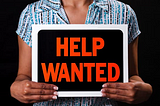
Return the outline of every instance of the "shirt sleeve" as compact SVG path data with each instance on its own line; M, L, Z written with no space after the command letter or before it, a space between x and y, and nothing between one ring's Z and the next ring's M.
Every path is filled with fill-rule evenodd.
M128 27L128 43L130 44L141 32L139 29L139 27L136 15L133 9L128 5L128 10L129 18L128 22L129 20Z
M16 32L25 43L31 47L32 47L32 35L31 34L32 30L32 26L33 22L31 21L30 12L29 13L30 9L29 11L29 5L26 6L26 7L22 12L19 19L18 27L16 31Z

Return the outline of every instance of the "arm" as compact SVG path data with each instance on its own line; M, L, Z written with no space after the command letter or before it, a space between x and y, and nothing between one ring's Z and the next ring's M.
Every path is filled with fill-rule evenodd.
M148 99L152 93L152 89L151 85L146 83L139 77L138 72L138 37L130 44L129 45L129 50L128 48L129 58L129 77L130 75L129 82L127 83L105 83L101 91L102 91L102 95L105 97L119 101L124 102L131 104L137 104L145 101L148 100Z
M19 51L19 62L18 73L17 77L15 81L18 81L29 80L30 82L31 78L31 53L32 51L30 47L18 36Z
M129 73L130 77L129 81L135 83L135 86L138 85L140 89L141 90L139 90L137 95L139 99L136 100L135 103L141 103L139 102L144 101L148 100L148 99L152 93L152 87L151 85L146 83L139 77L138 70L138 37L130 44L129 45L129 52L128 50L129 54Z
M19 51L19 63L18 72L17 76L15 80L12 84L10 88L11 96L15 98L21 102L24 103L33 103L43 101L55 99L57 98L56 96L57 94L55 90L58 90L58 87L52 84L48 84L42 83L32 82L31 79L31 49L18 35Z

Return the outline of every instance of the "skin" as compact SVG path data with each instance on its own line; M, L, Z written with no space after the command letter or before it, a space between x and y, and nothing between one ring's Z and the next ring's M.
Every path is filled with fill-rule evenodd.
M19 65L18 72L17 76L15 80L12 84L10 88L11 96L23 103L33 103L50 100L57 99L57 92L58 88L56 85L43 83L33 82L31 80L31 53L32 49L18 36L19 50ZM138 37L130 44L129 45L129 73L130 77L128 83L122 83L118 82L112 83L106 83L102 86L101 93L102 91L102 96L105 97L116 100L117 101L125 102L131 104L137 104L145 101L149 98L152 93L152 86L149 84L144 82L138 75L138 49L137 51L138 45ZM92 0L62 0L62 3L68 18L70 24L85 24L85 22L89 5L94 1ZM76 20L78 19L79 21Z

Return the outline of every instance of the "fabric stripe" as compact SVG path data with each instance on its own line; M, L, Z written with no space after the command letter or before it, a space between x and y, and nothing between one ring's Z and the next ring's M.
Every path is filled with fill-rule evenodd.
M43 24L43 17L42 13L43 13L42 11L39 15L40 19L40 23Z
M110 17L110 24L112 24L112 7L111 2L109 2L109 6L110 10L109 9L110 13L109 11Z
M51 1L53 0L48 0L46 1L53 3L51 4L59 5L61 3L59 1L55 2Z
M115 3L114 10L115 8L114 19L115 23L113 24L117 24L117 12L118 14L117 9L117 3Z
M121 20L119 21L121 25L122 23L122 4L120 2L119 6L120 4L120 18L119 19Z
M23 34L24 28L26 24L27 20L29 16L28 17L28 12L26 12L24 16L24 20L20 23L22 23L20 33L20 35Z
M127 24L128 12L128 8L126 4L126 20L125 24Z
M24 32L22 34L22 39L24 39L27 33L28 27L29 22L26 21L24 24L26 25L22 26L26 28L24 29L23 27L24 31L23 29ZM30 21L30 20L31 19L27 20Z
M35 12L36 3L34 3L31 7L33 8L31 9L32 11L31 14L34 24L35 22L36 24L35 19L35 15L33 14L32 13L36 13ZM33 5L34 5L34 6L33 7Z
M127 20L126 15L126 5L124 5L124 25L126 22L126 18Z

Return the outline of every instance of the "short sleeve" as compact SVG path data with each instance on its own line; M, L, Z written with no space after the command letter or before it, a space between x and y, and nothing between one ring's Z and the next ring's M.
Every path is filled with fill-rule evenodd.
M32 47L32 38L31 34L32 30L32 26L33 22L31 20L29 9L29 5L26 6L26 7L22 12L19 19L18 27L16 31L16 32L25 43L31 47Z
M141 32L139 29L139 27L136 15L133 9L128 5L128 10L129 18L128 23L129 21L128 26L128 43L130 44Z

